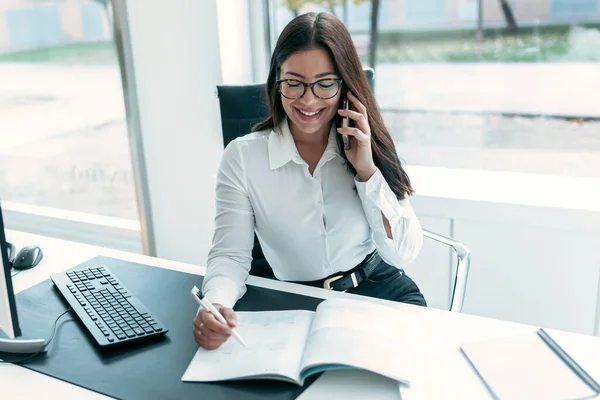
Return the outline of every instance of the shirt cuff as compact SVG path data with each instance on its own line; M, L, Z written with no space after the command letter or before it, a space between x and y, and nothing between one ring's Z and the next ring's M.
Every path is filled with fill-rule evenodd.
M239 297L238 296L239 290L234 282L224 277L212 277L203 291L203 295L213 304L219 304L232 309Z
M355 178L355 184L364 209L367 215L372 222L379 221L376 227L385 229L380 214L384 215L391 225L395 224L405 215L406 211L404 205L404 200L399 201L385 180L380 170L378 168L375 173L365 182L360 182L357 175Z

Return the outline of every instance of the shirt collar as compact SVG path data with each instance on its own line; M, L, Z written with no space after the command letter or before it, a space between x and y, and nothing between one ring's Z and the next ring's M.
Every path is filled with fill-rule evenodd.
M306 164L299 154L289 127L289 123L287 117L279 126L275 127L269 136L268 143L269 166L271 170L277 169L292 161L298 164ZM321 160L320 165L337 156L341 158L338 151L336 137L336 126L333 122L330 132L327 146Z

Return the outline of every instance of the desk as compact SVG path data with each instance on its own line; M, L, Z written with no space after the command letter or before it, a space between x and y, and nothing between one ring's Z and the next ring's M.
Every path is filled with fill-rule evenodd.
M401 388L401 398L397 384L387 379L362 371L334 371L325 373L301 395L301 399L339 398L350 399L425 399L450 398L463 399L467 398L486 399L491 397L457 348L461 342L536 331L537 327L413 306L360 297L365 300L390 305L402 310L417 326L424 341L430 343L428 352L419 365L414 366L422 372L420 381L413 381L413 388ZM22 272L13 279L15 291L19 292L44 280L52 273L68 269L98 255L117 258L162 268L203 275L206 268L197 266L129 253L13 231L6 231L7 238L19 248L28 244L36 244L43 248L45 256L41 264L34 269ZM0 393L3 397L44 398L51 392L53 398L100 399L104 396L18 366L0 364ZM556 338L592 376L600 377L600 338L572 333L550 330ZM321 298L356 298L358 296L249 276L248 284Z

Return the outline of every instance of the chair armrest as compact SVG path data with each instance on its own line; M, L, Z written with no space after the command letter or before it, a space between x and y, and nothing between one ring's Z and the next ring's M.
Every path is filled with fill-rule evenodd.
M470 265L470 252L467 246L462 243L430 231L423 229L424 236L431 239L448 246L452 248L456 254L458 261L456 268L450 306L449 310L453 312L461 312L463 307L466 288Z

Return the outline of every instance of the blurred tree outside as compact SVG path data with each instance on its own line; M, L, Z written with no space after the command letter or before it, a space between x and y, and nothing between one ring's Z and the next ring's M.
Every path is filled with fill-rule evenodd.
M505 20L507 24L507 29L508 33L513 34L517 33L518 28L511 5L509 4L507 0L499 0L500 4Z

